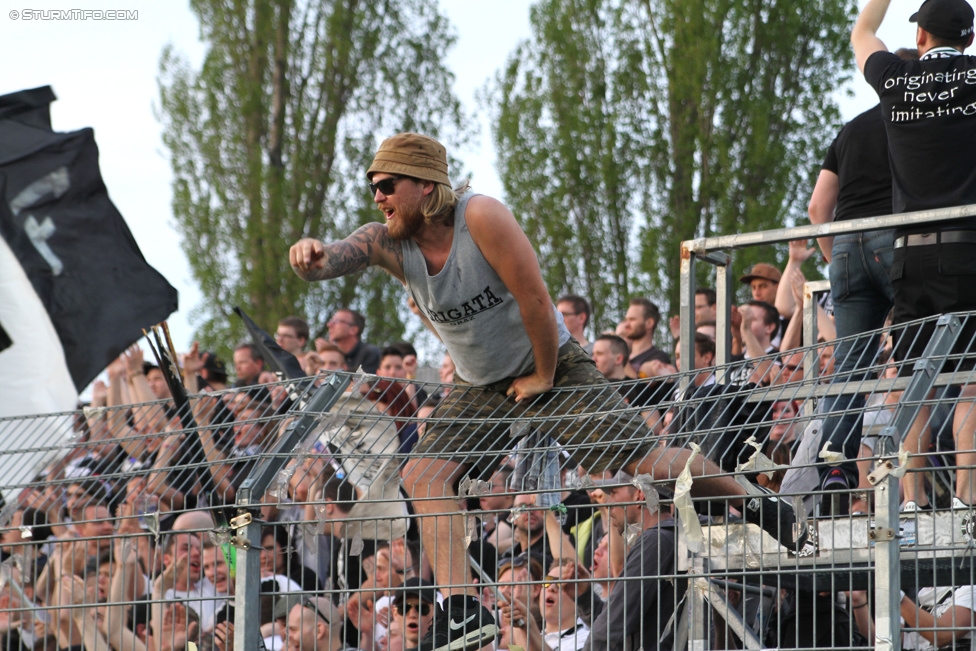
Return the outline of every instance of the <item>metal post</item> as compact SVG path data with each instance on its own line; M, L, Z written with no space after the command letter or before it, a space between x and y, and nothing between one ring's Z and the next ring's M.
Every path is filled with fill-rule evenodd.
M261 522L252 518L250 512L243 511L231 521L231 526L237 531L232 543L236 548L236 570L234 626L234 649L238 651L264 651L265 647L260 630L260 594L261 576L260 563L261 541Z
M916 362L911 380L896 408L892 424L882 430L879 440L881 461L879 467L868 479L875 483L875 529L869 533L875 544L875 607L876 637L875 648L881 651L900 651L900 598L899 479L890 471L895 469L895 459L886 456L893 452L893 435L906 434L918 416L920 402L927 398L944 364L945 356L952 350L960 330L960 320L952 314L939 317L934 333L927 344L920 360Z
M731 353L732 335L729 325L733 300L732 279L730 272L729 259L727 255L725 264L718 265L716 271L716 357L715 364L717 368L716 381L724 385L728 372L728 365L731 360Z
M818 323L817 319L818 311L817 292L829 291L829 281L805 282L804 291L803 318L803 346L807 349L804 355L804 378L812 382L819 374L819 351L815 348L818 340Z
M707 610L705 592L698 588L697 577L705 576L704 559L696 557L692 559L692 573L695 579L689 578L687 605L689 611L688 624L690 628L689 632L688 647L689 651L704 651L709 648L709 629L707 625L706 614Z
M693 379L692 374L688 372L694 370L694 338L695 326L694 319L695 283L695 256L689 252L682 251L680 266L680 340L679 344L682 374L679 380L679 388L681 395L686 396Z
M307 404L289 413L294 419L278 440L271 453L259 460L237 491L238 515L229 523L236 533L232 543L236 548L236 566L234 640L235 651L264 651L264 644L260 632L260 582L261 521L254 519L251 510L258 506L272 481L289 460L288 456L313 433L319 418L337 402L350 382L350 376L335 374L308 397Z

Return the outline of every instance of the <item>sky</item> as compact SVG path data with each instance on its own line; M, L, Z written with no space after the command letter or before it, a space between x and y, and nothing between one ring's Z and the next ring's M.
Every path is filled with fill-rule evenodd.
M67 131L92 126L100 151L101 171L110 195L127 222L146 259L179 290L181 309L168 320L177 348L186 349L192 341L193 326L188 315L202 301L180 246L171 211L171 175L156 116L159 101L156 82L160 53L169 44L198 66L205 52L198 38L198 26L189 6L181 0L8 0L0 16L0 60L6 62L0 80L0 94L50 84L59 99L51 106L54 130ZM530 36L529 0L440 0L441 7L456 29L459 40L446 63L456 72L456 92L480 126L480 139L462 156L479 192L501 197L501 187L495 169L489 128L484 111L478 107L474 96L501 67L518 42ZM916 7L913 2L897 2L891 9L880 34L891 49L912 44L915 27L906 21ZM80 9L138 11L131 20L26 20L28 10ZM838 91L845 120L874 105L875 96L859 74L853 83Z

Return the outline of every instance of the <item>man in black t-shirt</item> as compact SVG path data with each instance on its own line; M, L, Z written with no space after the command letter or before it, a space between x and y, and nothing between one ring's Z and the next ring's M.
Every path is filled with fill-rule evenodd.
M859 68L879 96L887 134L892 178L893 209L895 213L976 204L976 101L976 57L961 54L973 43L973 10L965 0L926 0L910 20L918 24L916 39L920 61L905 61L890 53L877 34L891 0L868 0L850 35ZM894 324L904 323L917 318L976 309L976 216L963 219L898 229L890 277L895 294ZM976 498L973 483L975 413L970 418L976 386L966 386L956 407L954 427L957 451L957 484L953 507L964 507ZM896 341L895 358L904 361L920 355L931 334L932 327L904 329ZM913 510L925 505L927 498L921 488L922 473L912 473L903 480L904 510ZM928 449L928 428L915 426L906 438L904 447L916 455L908 462L915 467L925 463L917 453ZM965 354L976 332L976 319L966 319L953 352ZM928 422L928 407L921 407L916 424ZM974 359L968 358L957 366L964 371L972 368ZM912 373L912 365L903 364L901 373Z
M828 263L838 343L837 357L840 361L835 382L851 384L865 379L863 374L849 375L855 371L872 365L880 348L880 338L873 333L852 341L844 339L882 328L895 299L889 276L893 254L894 228L875 231L820 238L818 242ZM888 145L881 107L877 105L857 116L843 127L828 149L809 204L810 223L817 224L890 214L892 209L892 182L888 156ZM820 471L821 485L828 490L843 490L859 486L858 468L855 461L859 451L864 403L863 395L833 398L827 412L840 412L842 416L830 416L825 420L820 447L830 441L830 449L842 452L848 461L840 466L823 466ZM896 54L907 60L918 60L917 50L900 49Z

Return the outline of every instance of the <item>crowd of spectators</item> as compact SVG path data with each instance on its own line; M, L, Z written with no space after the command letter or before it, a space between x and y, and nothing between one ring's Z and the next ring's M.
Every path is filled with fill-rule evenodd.
M236 549L214 535L242 482L288 423L291 399L267 368L259 346L245 342L233 351L233 377L218 356L194 347L182 357L183 381L191 397L193 428L175 407L163 372L134 347L124 352L93 387L92 401L76 424L84 442L52 464L22 496L0 542L8 579L0 594L0 624L7 648L133 651L194 648L233 650ZM481 598L497 612L497 648L569 651L580 649L670 648L687 586L675 567L675 525L668 491L643 485L621 471L589 474L562 455L560 509L543 506L540 496L516 482L519 453L513 451L475 494L462 500L470 521L473 580L484 585ZM758 450L777 467L750 477L770 490L807 495L810 515L816 511L819 416L788 392L803 380L801 263L813 252L802 243L793 243L786 272L760 263L742 278L753 298L732 311L729 382L716 382L716 294L699 288L695 303L694 371L682 389L677 320L670 319L671 338L660 332L661 313L650 299L633 299L614 332L588 332L590 309L584 298L568 294L555 302L565 321L603 373L664 443L696 433L705 453L731 472ZM443 600L412 517L402 535L381 539L351 534L368 490L347 476L333 449L314 441L311 453L290 461L283 485L265 498L260 559L262 636L268 649L394 651L417 648ZM376 453L406 455L424 431L423 422L456 380L450 355L443 356L437 383L419 381L417 351L406 341L377 348L363 340L364 317L344 308L328 321L328 337L311 340L308 324L293 316L281 320L273 337L281 348L296 357L307 375L323 377L334 371L361 371L378 375L346 399L385 416L397 444ZM828 641L801 627L810 607L797 592L784 591L770 616L780 622L765 641L775 645L791 642L774 636L790 630L795 644L833 643L871 634L856 610L866 593L847 593L850 616L831 618L846 624L820 627L835 636ZM829 381L833 369L830 302L819 306L819 381ZM743 396L766 389L774 398L747 408ZM863 495L851 492L850 511L872 508ZM733 632L715 630L714 644L735 644ZM865 459L875 456L868 436L862 448ZM879 336L878 349L882 368L886 348ZM405 514L410 500L401 494Z

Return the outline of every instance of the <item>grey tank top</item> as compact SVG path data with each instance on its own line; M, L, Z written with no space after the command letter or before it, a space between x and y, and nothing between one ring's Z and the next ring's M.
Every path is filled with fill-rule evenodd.
M467 202L474 194L463 195L456 208L452 246L444 267L434 276L428 274L426 260L413 239L402 240L403 266L407 288L446 346L462 379L474 385L484 385L524 374L534 365L532 346L523 323L517 302L473 241L466 225L465 214ZM571 338L561 316L553 304L558 330L558 342L561 347Z

